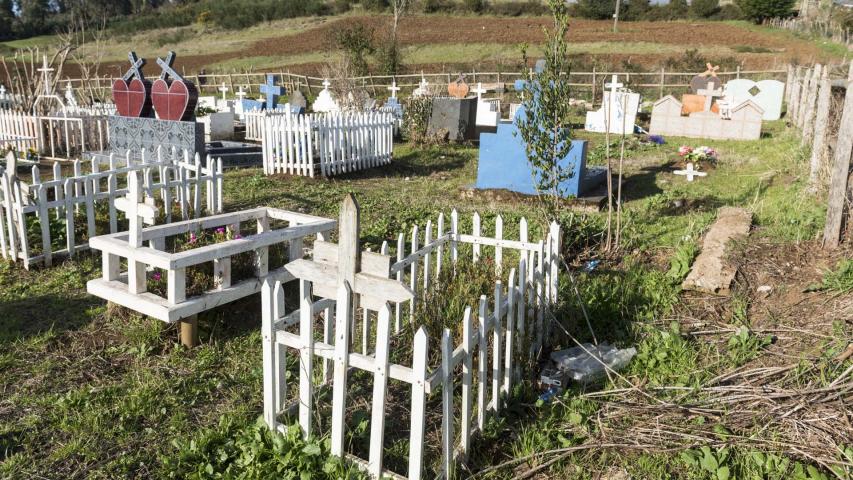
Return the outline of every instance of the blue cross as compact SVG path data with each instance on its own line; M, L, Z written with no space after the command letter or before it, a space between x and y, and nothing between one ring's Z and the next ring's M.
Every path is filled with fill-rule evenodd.
M277 97L283 95L284 91L283 87L277 86L275 84L275 76L269 73L266 78L266 84L260 86L260 91L266 95L266 109L272 110L276 108Z

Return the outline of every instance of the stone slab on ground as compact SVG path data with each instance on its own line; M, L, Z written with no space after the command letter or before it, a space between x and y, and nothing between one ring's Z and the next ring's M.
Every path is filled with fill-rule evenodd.
M723 207L719 210L717 219L705 236L701 253L697 258L688 275L682 284L682 288L686 290L693 290L715 294L727 295L738 270L726 261L727 245L732 239L747 236L751 227L752 213L745 209L733 207Z

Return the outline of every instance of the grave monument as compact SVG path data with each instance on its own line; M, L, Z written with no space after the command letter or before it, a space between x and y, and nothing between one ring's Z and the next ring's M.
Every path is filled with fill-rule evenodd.
M469 88L461 74L457 80L448 84L448 97L435 97L432 102L432 108L427 131L429 136L440 136L446 134L449 140L454 141L476 140L476 131L477 99L473 97L468 97Z
M602 107L598 111L586 112L585 130L600 133L608 132L615 134L631 135L634 131L637 113L640 103L640 95L624 88L623 84L618 82L618 75L613 75L610 82L604 86L610 89L604 92Z
M123 77L114 81L112 89L118 115L109 116L108 125L111 151L123 155L128 151L138 152L142 150L155 151L161 146L165 158L171 158L172 154L182 155L185 150L191 155L197 153L204 154L204 130L202 125L195 121L195 111L198 95L195 85L184 79L171 68L176 54L170 51L165 60L157 58L157 63L161 68L161 76L152 83L145 78L142 68L146 62L133 52L129 53L130 67Z
M729 106L736 106L748 100L752 101L764 110L763 120L772 121L780 119L785 87L785 83L777 80L762 80L757 82L746 79L736 79L727 82L723 89L723 97Z
M528 159L525 145L519 133L516 120L526 115L525 106L520 106L510 121L500 121L495 134L486 133L480 134L480 146L476 188L481 189L504 189L525 194L537 194L533 171ZM571 169L572 175L560 184L560 189L566 197L580 197L605 181L607 172L604 167L586 167L587 141L573 140L568 155L559 161L560 168ZM518 80L515 85L516 90L521 91L525 89L527 84L525 80ZM543 65L538 63L537 68L540 72Z

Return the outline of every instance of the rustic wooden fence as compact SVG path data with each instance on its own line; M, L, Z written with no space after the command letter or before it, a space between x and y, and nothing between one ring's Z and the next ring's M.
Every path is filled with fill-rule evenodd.
M269 175L283 173L313 177L317 172L326 177L370 168L390 163L393 151L393 133L395 121L391 114L376 112L342 112L335 113L300 115L273 115L263 117L264 125L262 140L264 172Z
M107 115L48 116L34 115L7 110L0 110L0 148L15 148L20 158L25 158L24 153L32 149L44 159L63 160L79 159L84 151L105 151L109 145L107 119Z
M222 161L208 158L203 165L199 156L174 163L162 160L160 153L150 158L143 150L140 162L131 161L130 152L124 159L111 154L105 169L100 160L94 159L88 162L74 161L71 174L63 173L61 165L54 162L51 180L44 180L38 166L32 166L30 184L18 176L14 164L0 175L0 246L3 258L23 261L25 269L38 262L50 267L54 256L73 256L76 252L88 248L88 241L99 233L99 229L114 233L119 231L116 199L127 194L127 177L130 172L139 172L144 181L144 189L151 198L158 194L166 206L179 205L182 218L199 217L205 212L216 213L222 211ZM172 222L172 209L167 207L164 218L166 222ZM202 206L202 195L206 195L206 204Z
M853 63L852 61L846 79L834 80L830 75L830 68L819 64L809 67L790 67L788 75L788 88L786 92L789 120L802 131L803 144L811 146L810 167L810 182L815 189L828 184L828 208L823 241L825 248L835 248L839 245L848 200L850 187L848 180L853 152ZM834 90L843 100L835 102Z
M645 95L658 98L675 89L687 89L692 78L698 72L684 72L661 70L642 72L593 70L585 72L573 71L568 74L570 85L576 89L577 98L589 95L594 100L601 97L602 84L617 74L622 82ZM219 89L223 83L234 93L241 87L251 96L260 94L260 87L265 84L267 74L276 75L280 84L286 87L288 91L300 90L310 95L318 93L323 89L324 78L306 75L280 70L281 71L216 73L184 76L196 83L200 93L220 94ZM389 94L387 88L394 83L405 92L412 92L424 78L430 85L446 85L456 79L460 72L426 72L394 75L374 75L350 78L350 82L361 85L375 97ZM526 78L527 74L519 72L482 72L462 72L469 84L484 83L491 89L508 88L517 80ZM783 69L745 70L739 67L732 71L725 71L717 73L724 82L731 79L740 78L784 80L787 71ZM108 97L114 78L106 76L87 82L98 86L104 97ZM85 83L80 79L62 79L76 86Z
M793 17L789 18L775 18L764 21L764 25L776 28L784 29L808 35L814 35L826 38L838 43L849 46L853 43L853 32L839 23L831 20L821 20L814 18L806 18Z
M389 379L407 384L410 406L407 478L412 479L443 477L451 479L455 461L469 455L472 437L482 431L489 417L499 415L524 362L529 361L550 338L543 313L556 301L560 227L554 222L544 239L529 242L526 221L520 221L518 240L503 239L503 221L497 216L494 237L483 236L478 214L473 217L471 234L459 232L457 211L452 212L449 232L444 232L444 216L439 216L436 230L430 221L423 230L414 226L409 252L403 234L397 238L396 262L392 262L387 242L379 253L359 252L357 206L346 202L342 208L338 245L315 241L313 261L301 260L287 265L284 272L266 277L263 288L264 418L272 429L280 428L279 414L295 412L305 435L313 433L317 415L327 415L317 392L332 388L331 422L320 421L331 429L331 452L361 464L374 477L405 478L384 468ZM440 338L431 339L422 324L412 337L411 364L391 363L390 341L416 329L401 329L401 321L420 324L413 315L415 303L428 300L427 294L439 284L442 268L458 268L462 245L471 245L471 262L480 262L490 248L499 275L504 250L518 251L518 267L503 273L507 281L497 281L492 296L482 294L476 306L468 306L454 329L462 332L462 340L455 346L450 329L443 329ZM346 451L344 445L347 402L347 372L352 369L364 372L373 379L370 416L369 456L366 460ZM286 314L282 283L294 277L300 281L299 308ZM427 444L425 432L427 425L439 424L441 444L437 458L426 458ZM288 398L287 363L290 348L298 358L298 372L294 376L294 393ZM362 353L351 352L357 318L352 305L361 305ZM461 385L461 412L456 416L454 392ZM315 316L322 313L322 331L315 332ZM439 409L428 409L428 399L438 397ZM409 315L400 313L403 301L409 302ZM370 326L370 310L377 312L375 326ZM430 368L430 357L440 357L440 364ZM398 408L392 414L397 424L401 421ZM424 236L424 244L419 243L419 230Z

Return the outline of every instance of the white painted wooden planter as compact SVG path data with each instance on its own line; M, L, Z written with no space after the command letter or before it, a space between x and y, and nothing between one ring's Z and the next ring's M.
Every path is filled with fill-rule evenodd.
M0 174L0 252L3 258L21 260L26 268L38 262L50 267L54 256L72 256L77 252L88 248L88 243L76 233L75 216L76 212L85 212L86 238L96 236L96 210L105 207L108 211L110 233L117 233L119 215L114 202L127 194L128 174L138 172L142 180L142 187L149 197L159 196L165 205L179 204L182 218L200 217L205 209L207 213L219 213L222 209L222 191L223 181L221 160L208 158L203 165L199 156L174 163L164 160L160 152L151 157L143 151L139 161L132 160L130 152L123 158L111 154L106 165L95 159L89 162L73 161L72 174L64 176L60 164L54 162L51 180L42 179L38 166L32 167L30 184L19 178L13 168ZM49 219L62 219L65 223L66 248L54 249ZM41 253L34 255L27 235L29 227L37 217L41 221L40 241ZM172 208L167 208L165 218L166 223L172 222Z
M298 420L306 436L312 432L316 414L317 388L332 387L331 452L358 463L374 478L449 478L455 462L469 455L472 437L482 431L489 417L499 415L519 372L519 363L535 356L551 336L544 314L557 300L560 225L553 223L545 239L531 243L527 237L527 221L521 220L518 240L503 239L503 222L498 216L495 237L482 236L479 216L474 214L472 234L458 232L458 213L452 212L450 231L444 232L444 218L440 215L435 239L431 222L426 226L423 247L419 244L417 227L412 231L411 253L407 256L404 236L398 238L397 262L392 262L386 243L379 254L364 251L358 259L357 212L346 218L347 204L342 209L340 243L336 249L329 245L315 245L313 262L302 260L266 277L262 291L264 364L264 417L271 429L283 429L278 420L280 413L298 411ZM494 258L501 258L505 250L519 251L519 262L491 292L484 292L475 308L469 306L460 320L463 338L459 346L452 343L451 330L445 329L441 337L430 339L423 326L414 334L411 364L394 364L389 361L389 338L400 331L402 298L407 291L411 304L425 300L424 294L436 286L446 254L452 268L460 262L460 245L471 244L472 261L479 262L486 248L493 248ZM371 427L368 459L357 458L345 451L345 412L347 408L347 372L353 368L372 374ZM386 395L388 380L410 384L410 398L402 410L410 411L409 456L407 475L387 471L383 465L386 415L400 416L400 409L387 410ZM442 433L440 465L435 472L425 471L425 428L429 415L439 415ZM378 311L376 327L369 326L367 313L362 317L362 353L351 351L356 320L351 307L356 300L363 310ZM299 309L286 313L281 282L294 277L301 281ZM298 357L298 383L287 385L286 356L291 354ZM429 348L439 349L442 363L432 371L428 367ZM441 412L427 412L427 397L441 394ZM461 384L461 413L454 413L454 388ZM322 313L322 333L314 334L314 317ZM297 390L292 403L286 394L288 386ZM461 374L454 372L462 364Z
M302 239L314 235L322 235L334 228L335 222L329 219L272 208L260 208L223 214L142 229L135 236L133 224L130 231L91 238L90 247L102 251L102 278L88 281L87 291L94 295L166 322L173 322L259 292L263 277L277 272L268 272L269 246L289 242L291 259L302 256ZM239 234L239 223L254 220L257 225L256 233L210 245L176 253L162 251L168 237L224 227ZM186 269L208 262L213 262L215 288L197 296L186 298ZM231 284L231 258L244 252L254 252L255 277ZM167 272L167 294L165 298L146 291L148 267L160 268ZM288 227L274 229L269 228L273 220L288 221ZM127 259L128 272L120 272L121 259Z
M339 112L332 113L301 115L276 115L264 117L264 127L262 143L263 151L264 171L269 175L282 173L312 177L318 173L325 177L357 171L388 164L392 161L394 120L391 113L372 112L358 113Z

